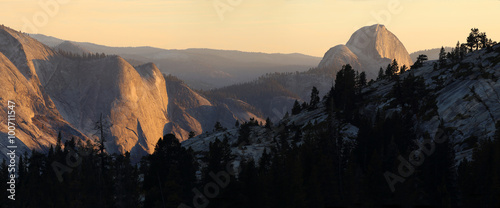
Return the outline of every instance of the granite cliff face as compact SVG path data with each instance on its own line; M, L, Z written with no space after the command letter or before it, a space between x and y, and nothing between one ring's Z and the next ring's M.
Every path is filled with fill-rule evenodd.
M366 26L356 31L349 40L346 45L339 45L332 48L326 53L323 59L318 66L318 70L324 73L336 74L336 72L340 70L343 65L350 64L356 70L366 72L368 79L376 79L380 67L386 67L393 59L397 60L400 66L405 65L409 68L413 63L406 49L396 36L388 30L385 26L376 24L378 25Z
M19 140L15 144L23 151L31 149L37 149L41 150L56 144L56 138L59 131L64 136L68 137L72 136L84 140L88 138L63 118L53 101L45 90L38 75L40 69L38 66L41 61L47 61L55 54L51 49L23 34L2 26L0 29L0 115L1 119L0 134L2 138L7 138L7 108L9 100L15 102L16 135ZM0 151L5 153L7 144L7 139L2 139L0 143Z
M7 119L7 107L9 99L16 102L17 135L24 151L32 149L44 152L52 145L56 144L58 132L62 133L63 141L72 138L96 141L98 135L94 125L102 115L108 127L106 133L106 149L111 153L131 152L133 156L140 156L153 151L158 139L168 133L176 133L181 140L187 139L190 131L200 134L205 131L211 131L216 120L228 125L233 125L236 120L247 120L257 115L240 107L246 103L238 100L229 100L223 103L214 104L172 76L167 83L166 78L154 64L144 64L135 67L119 56L102 56L86 57L62 54L57 52L26 35L2 26L0 30L0 80L3 84L0 88L0 116ZM6 121L2 119L1 135L5 136L8 132ZM1 140L1 151L6 151L7 141Z
M246 102L236 99L231 99L227 98L222 100L208 99L199 93L191 89L181 80L174 76L169 75L165 75L165 79L167 84L167 90L170 100L168 107L168 115L171 120L165 127L165 132L174 132L178 138L183 141L188 139L190 131L194 132L197 136L207 131L212 131L215 123L220 122L222 126L229 127L234 126L236 119L241 122L250 120L250 118L255 118L260 121L263 121L260 117L250 110L252 106Z
M83 131L89 133L94 132L95 123L101 114L110 125L108 139L108 150L114 152L139 151L151 152L156 142L163 134L164 125L169 121L167 111L168 97L163 76L154 65L143 65L135 68L119 56L109 56L109 57L86 60L63 60L53 67L53 74L44 84L47 92L52 96L57 107L65 119Z

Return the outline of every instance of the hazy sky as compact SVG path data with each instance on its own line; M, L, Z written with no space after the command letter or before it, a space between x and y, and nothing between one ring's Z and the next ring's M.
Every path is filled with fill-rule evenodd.
M477 27L488 34L493 40L500 41L500 0L314 0L0 0L0 23L18 30L32 33L36 32L68 40L94 43L112 46L152 46L169 49L201 48L230 49L246 51L290 53L297 52L321 57L329 48L338 44L345 44L353 32L360 27L377 23L383 24L401 40L410 53L417 50L448 46L454 46L459 39L462 43L472 27Z

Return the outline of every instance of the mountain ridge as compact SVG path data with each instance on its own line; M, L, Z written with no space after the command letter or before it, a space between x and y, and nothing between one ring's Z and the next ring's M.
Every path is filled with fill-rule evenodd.
M29 151L32 149L44 150L48 147L57 143L55 139L59 132L63 135L67 137L71 136L83 140L89 139L76 128L62 117L53 101L44 89L37 73L40 73L39 64L39 60L48 60L50 56L56 54L51 49L41 44L24 34L15 31L1 25L0 30L0 79L2 83L0 90L1 97L0 102L1 109L0 114L3 118L7 118L7 111L8 101L13 101L16 105L16 136L19 140L15 144L19 146L20 151ZM7 135L6 120L2 119L1 123L6 123L0 127L0 134ZM7 141L2 140L0 151L5 152L7 151L5 143Z
M152 62L156 64L164 74L172 74L182 79L192 88L207 90L253 80L266 73L273 72L287 72L304 71L316 65L320 62L321 58L297 53L291 53L287 54L281 53L247 52L236 50L226 50L195 48L181 50L177 49L163 49L149 46L135 47L112 47L84 42L71 42L93 53L115 54L124 57L127 61L137 63L143 63ZM54 47L65 41L60 39L37 34L32 34L31 36Z

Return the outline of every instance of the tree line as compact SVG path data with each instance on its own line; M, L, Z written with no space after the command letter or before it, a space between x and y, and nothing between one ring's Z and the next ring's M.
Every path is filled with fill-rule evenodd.
M60 49L58 50L58 54L71 59L86 60L100 59L108 57L109 56L104 53L88 53L84 52L80 54L76 53L74 53Z

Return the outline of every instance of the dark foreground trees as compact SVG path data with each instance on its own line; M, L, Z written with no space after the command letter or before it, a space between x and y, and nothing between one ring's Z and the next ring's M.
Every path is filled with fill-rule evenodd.
M461 202L463 202L464 207L469 207L473 206L480 207L500 207L500 126L500 122L497 122L496 127L496 132L494 138L491 140L481 141L478 146L474 149L472 161L463 160L458 169L460 190L462 191L462 195Z
M103 155L106 164L102 170L101 156L97 148L89 144L83 144L70 140L53 148L46 154L34 152L21 158L16 196L19 200L12 202L2 199L2 207L180 207L196 207L195 203L209 207L338 207L409 206L452 207L499 207L500 200L500 121L494 138L481 142L474 150L472 161L463 160L458 168L455 164L453 148L448 140L438 143L428 149L434 149L412 173L403 177L397 172L402 158L409 161L413 151L420 146L413 142L418 140L411 115L415 112L410 109L401 113L394 113L388 118L379 113L374 120L362 118L358 120L359 130L355 145L350 145L353 138L347 138L342 131L347 124L330 120L303 128L285 125L278 128L287 131L278 134L289 140L278 138L277 145L266 149L258 161L246 159L240 161L236 171L232 165L235 158L227 137L219 139L209 145L209 150L202 158L203 165L198 164L192 150L183 148L174 135L166 135L158 141L153 154L145 157L137 164L131 162L130 154L120 155ZM383 175L389 171L405 179L395 183L393 192ZM55 163L66 165L71 171L62 169L62 181L58 177L58 172L53 169ZM452 130L441 122L440 130L446 137ZM7 166L0 165L0 177L6 181ZM421 143L431 137L424 134ZM293 142L297 136L302 143ZM251 124L245 124L239 128L246 128ZM67 156L72 164L68 165Z

